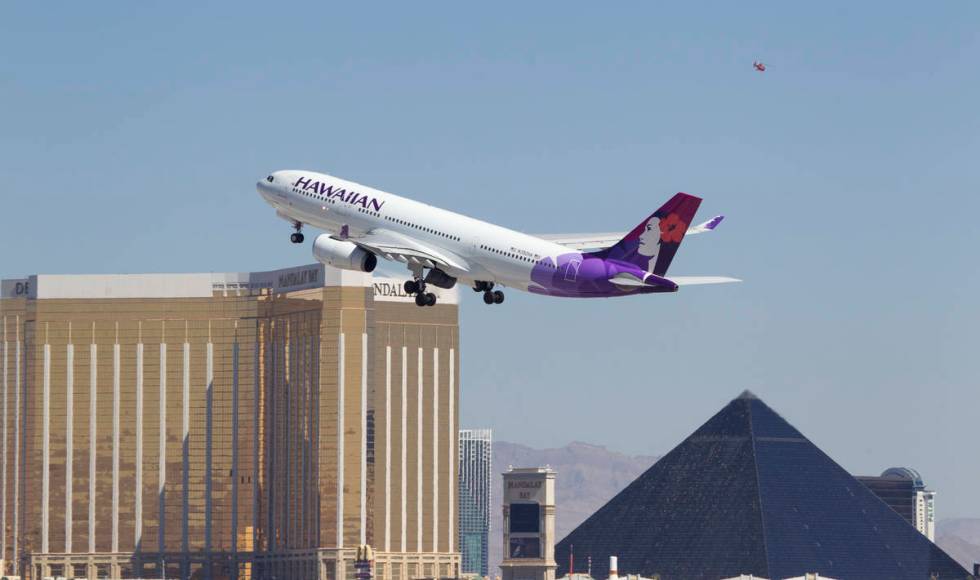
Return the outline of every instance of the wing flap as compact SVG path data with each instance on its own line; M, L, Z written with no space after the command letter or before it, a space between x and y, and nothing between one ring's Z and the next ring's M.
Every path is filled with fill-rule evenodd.
M390 260L431 268L439 266L460 272L468 272L469 268L465 261L453 254L442 249L431 247L407 236L385 230L374 230L364 235L345 239L365 249Z

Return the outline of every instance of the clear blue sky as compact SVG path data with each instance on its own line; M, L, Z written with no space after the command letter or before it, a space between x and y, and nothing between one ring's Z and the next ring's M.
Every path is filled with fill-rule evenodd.
M487 309L475 294L463 292L463 425L492 426L499 438L545 447L582 439L627 452L664 453L748 386L853 473L874 474L892 465L913 465L939 492L939 517L980 516L978 442L980 315L980 227L980 1L936 3L900 2L583 4L545 3L342 5L117 3L5 4L0 22L0 277L32 273L256 270L310 262L309 246L290 246L287 228L258 197L253 183L274 168L314 168L530 232L603 231L631 228L677 190L703 195L701 218L723 212L729 218L716 233L686 240L672 273L737 275L746 283L619 300L567 301L510 293L506 305ZM770 66L764 75L751 70L756 58Z

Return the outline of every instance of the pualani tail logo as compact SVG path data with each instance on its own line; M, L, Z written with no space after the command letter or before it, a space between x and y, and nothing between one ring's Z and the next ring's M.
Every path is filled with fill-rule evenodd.
M306 191L311 189L317 193L326 197L339 200L352 205L359 205L365 209L369 209L373 211L380 212L385 202L369 196L360 194L352 190L351 191L341 188L334 188L334 186L320 181L313 181L309 178L303 177L299 177L292 187L298 187Z

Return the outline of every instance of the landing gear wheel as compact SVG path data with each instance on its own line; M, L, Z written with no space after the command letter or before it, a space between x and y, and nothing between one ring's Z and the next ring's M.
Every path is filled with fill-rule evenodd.
M494 286L493 282L480 281L476 281L473 290L476 292L488 292L492 290Z
M305 238L303 234L299 232L297 232L290 235L290 241L295 244L299 244L303 243Z
M497 290L492 293L493 299L493 304L503 304L505 297L503 291Z
M493 292L487 291L483 293L483 300L485 304L490 305L494 304L495 300L495 297Z
M434 306L437 301L435 294L431 293L420 292L416 295L415 300L416 305L420 307L429 306Z
M414 294L419 295L424 295L426 290L426 285L424 281L419 279L414 280L409 280L404 283L404 289L406 293L410 295Z

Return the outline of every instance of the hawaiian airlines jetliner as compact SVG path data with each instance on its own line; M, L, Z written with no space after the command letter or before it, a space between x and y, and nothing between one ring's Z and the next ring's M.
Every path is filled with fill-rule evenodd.
M292 243L304 243L303 227L307 225L329 232L318 236L313 243L313 255L318 261L338 268L370 272L376 267L378 258L405 263L414 276L404 287L420 307L435 305L436 297L425 289L430 284L440 288L451 288L459 281L482 293L485 304L501 304L505 298L499 287L510 287L533 293L561 297L611 297L676 291L683 285L710 284L740 281L729 277L666 277L667 270L685 235L712 231L723 220L723 215L689 228L702 199L680 192L628 233L529 235L324 174L299 170L284 170L273 173L257 183L258 192L293 228Z

